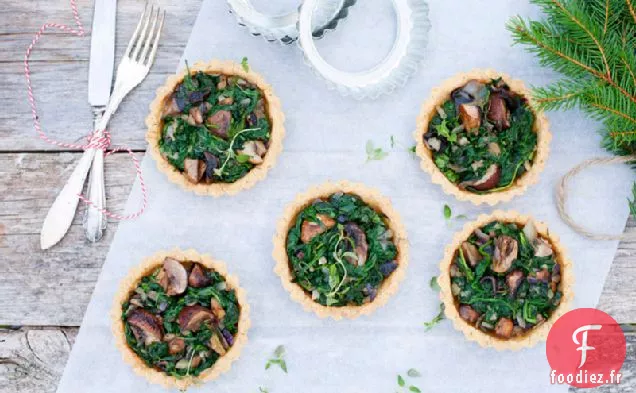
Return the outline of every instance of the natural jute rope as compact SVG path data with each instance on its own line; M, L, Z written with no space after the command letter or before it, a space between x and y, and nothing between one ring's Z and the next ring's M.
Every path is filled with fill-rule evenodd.
M566 212L566 205L568 193L568 184L570 180L583 170L591 166L615 164L631 162L636 161L636 156L623 156L603 158L595 158L587 160L578 165L573 168L562 177L555 190L557 207L561 218L574 230L578 233L593 240L620 240L636 238L636 234L626 235L616 235L597 233L589 231L588 229L574 221L574 219Z

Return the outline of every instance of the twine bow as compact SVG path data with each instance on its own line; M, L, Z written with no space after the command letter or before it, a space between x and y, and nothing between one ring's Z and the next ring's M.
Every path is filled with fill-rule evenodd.
M99 208L97 209L110 218L121 220L126 220L135 218L141 215L147 207L147 201L148 195L139 162L130 148L124 147L118 147L108 150L111 146L111 135L106 129L101 132L96 131L92 132L88 135L86 144L78 144L59 142L48 137L44 132L41 125L38 114L32 86L29 60L34 48L44 34L49 29L56 29L80 37L85 37L85 32L83 26L79 18L79 14L76 4L76 0L70 0L70 3L75 23L75 27L68 26L63 24L53 23L47 23L42 26L35 35L31 43L27 48L24 60L24 70L28 93L28 100L31 108L34 127L40 139L45 141L50 144L60 147L71 149L79 149L83 150L92 149L98 149L104 151L106 157L119 151L127 151L131 158L135 167L140 183L143 201L140 210L135 213L127 215L121 215L111 212L106 209ZM91 201L87 199L84 195L78 193L78 196L85 204L92 205Z

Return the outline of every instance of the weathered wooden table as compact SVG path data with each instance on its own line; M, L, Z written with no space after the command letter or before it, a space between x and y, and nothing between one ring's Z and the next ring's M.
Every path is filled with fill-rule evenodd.
M43 22L73 23L68 0L6 0L0 15L0 100L5 108L0 115L0 268L0 393L41 393L54 392L116 228L116 223L110 222L103 240L96 244L86 243L78 215L66 238L49 252L39 250L39 232L47 210L74 167L81 152L61 150L36 138L28 105L23 70L24 51ZM54 138L64 141L87 134L92 125L92 116L87 103L87 88L89 37L80 38L54 33L56 37L45 36L32 58L33 82L46 131ZM168 18L156 62L150 75L127 99L109 125L115 132L114 144L130 146L140 158L146 147L143 120L155 91L168 74L174 73L202 0L182 0L167 6ZM601 387L598 392L627 392L636 391L636 304L633 300L636 278L636 242L621 242L598 307L609 313L621 324L628 337L628 359L623 369L623 385ZM109 206L123 206L135 177L134 168L125 152L106 159L106 177ZM141 0L118 0L116 55L121 55L143 6ZM81 18L89 33L92 19L93 0L77 0ZM625 231L636 232L636 223L629 221Z

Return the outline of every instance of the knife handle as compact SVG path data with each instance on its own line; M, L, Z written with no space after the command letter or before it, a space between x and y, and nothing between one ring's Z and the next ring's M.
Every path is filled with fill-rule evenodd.
M48 212L43 225L40 238L42 249L47 249L51 247L61 240L68 230L73 220L79 200L78 196L82 191L86 177L90 168L95 152L92 148L84 151L83 155L63 188L56 198Z
M103 232L106 228L107 220L103 210L106 206L104 174L104 151L100 149L95 151L91 166L88 189L88 198L91 203L87 207L84 214L84 224L85 234L88 240L92 242L97 242L102 238ZM100 129L98 127L104 112L103 110L95 110L95 117L94 119L95 129Z

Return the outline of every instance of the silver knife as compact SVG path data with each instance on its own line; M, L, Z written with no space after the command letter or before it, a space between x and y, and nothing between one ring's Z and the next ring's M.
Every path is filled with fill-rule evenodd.
M95 129L102 116L111 94L114 65L115 33L116 12L117 0L96 0L92 30L89 69L89 77L88 100L93 109ZM100 209L104 209L106 205L103 162L104 154L103 150L97 150L93 159L88 189L88 197L92 204L87 206L84 218L84 227L86 236L90 242L99 241L107 224L106 218Z
M99 120L103 111L109 100L113 76L115 36L115 24L117 0L96 0L91 37L91 45L89 69L89 79L88 100L95 114L95 126ZM73 220L79 201L78 195L82 192L86 176L90 168L94 157L98 157L98 165L94 165L96 175L91 176L91 189L95 190L98 186L92 186L102 181L102 191L98 194L88 192L91 199L95 199L95 203L102 206L106 204L103 190L103 151L99 150L88 149L84 153L68 181L57 197L46 216L42 229L40 239L42 249L48 249L60 241L68 230ZM105 221L101 213L90 221L91 225L95 224L103 228ZM95 209L88 209L91 211L100 213Z

